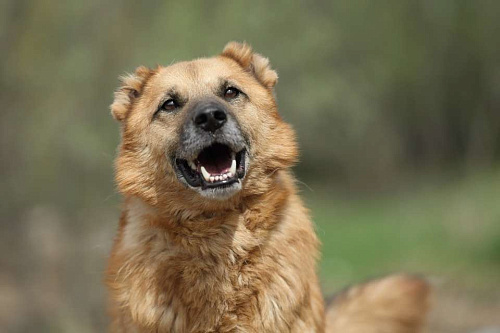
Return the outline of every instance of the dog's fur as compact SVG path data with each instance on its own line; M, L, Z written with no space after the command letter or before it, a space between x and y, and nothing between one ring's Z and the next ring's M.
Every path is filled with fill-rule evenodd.
M267 59L253 52L247 44L228 43L221 55L152 69L140 67L131 75L124 77L111 108L113 116L121 123L122 139L115 165L118 188L125 198L124 207L107 272L113 332L326 332L352 333L357 332L418 332L427 306L428 285L420 279L404 276L391 277L351 289L337 296L326 315L317 276L318 241L307 211L297 194L293 177L289 169L298 159L294 131L278 114L273 90L278 75L270 67ZM174 159L188 154L193 141L222 140L229 145L237 145L229 134L221 130L206 138L186 129L196 106L207 100L213 101L226 110L233 135L239 136L247 157L247 172L233 187L211 190L190 186L176 168ZM167 94L174 95L183 102L172 112L156 112ZM235 85L242 93L235 99L226 99L220 94L221 86Z

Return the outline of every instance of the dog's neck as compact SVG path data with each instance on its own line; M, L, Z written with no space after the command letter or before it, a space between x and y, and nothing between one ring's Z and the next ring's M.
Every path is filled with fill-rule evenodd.
M161 210L135 197L128 198L121 221L119 235L108 270L108 283L117 306L114 311L130 311L133 319L145 327L156 327L167 332L174 324L184 328L179 331L228 331L236 325L249 328L251 332L256 327L279 327L278 331L284 330L298 315L292 310L303 305L315 307L317 325L322 325L322 301L311 301L311 297L320 300L321 296L316 286L315 263L317 240L308 228L307 217L296 195L292 177L285 175L268 191L259 196L249 196L234 208L208 215L188 213L189 219L182 220L175 216L163 214ZM282 244L293 244L294 257L281 256L280 251ZM187 316L177 319L168 317L172 313ZM278 267L269 264L276 261L281 262ZM259 289L267 291L256 296ZM276 304L289 304L282 308ZM295 262L300 262L299 269ZM272 272L269 267L276 267Z
M263 193L249 196L241 196L225 208L208 212L204 211L199 207L193 207L187 210L179 211L174 211L164 207L151 205L137 197L128 197L125 202L126 221L122 228L124 233L123 244L143 242L153 234L159 231L165 235L165 242L176 249L200 255L209 254L206 249L215 249L214 244L218 243L223 248L230 248L234 241L233 237L239 237L244 234L251 247L260 246L266 239L266 234L275 227L279 221L279 213L286 203L286 199L290 193L295 191L293 182L288 174L277 174L272 185L269 190ZM142 233L137 233L138 230L147 230ZM257 244L252 239L258 240Z

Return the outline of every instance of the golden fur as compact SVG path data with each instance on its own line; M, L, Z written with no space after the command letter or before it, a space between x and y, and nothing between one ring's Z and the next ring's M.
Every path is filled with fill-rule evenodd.
M325 332L325 324L328 332L418 332L425 311L429 287L419 279L402 276L371 283L338 296L327 315L317 277L318 241L307 211L297 194L293 176L288 169L298 160L294 131L278 114L273 89L278 77L266 58L253 52L247 44L229 43L219 56L150 69L140 66L133 75L124 76L111 108L113 116L121 123L122 139L115 165L118 188L125 198L120 224L109 262L106 279L110 294L111 332ZM242 87L249 99L229 105L250 144L249 154L251 162L240 191L226 200L213 200L202 196L179 182L168 157L178 146L180 129L186 116L181 112L153 117L158 103L167 90L175 86L176 91L194 101L211 96L221 78L228 79Z

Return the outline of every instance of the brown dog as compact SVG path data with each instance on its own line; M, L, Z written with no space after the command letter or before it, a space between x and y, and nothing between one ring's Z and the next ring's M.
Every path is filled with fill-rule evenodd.
M306 209L297 195L293 176L288 169L297 161L297 149L293 129L279 117L273 93L278 76L270 67L267 59L255 53L245 44L229 43L220 56L184 62L152 70L140 66L133 75L123 78L123 86L117 91L111 108L113 116L121 122L122 140L116 162L116 180L125 202L107 273L113 332L324 332L326 324L328 332L417 332L426 309L428 286L419 279L401 276L373 282L347 291L336 298L330 312L326 315L316 272L318 241Z

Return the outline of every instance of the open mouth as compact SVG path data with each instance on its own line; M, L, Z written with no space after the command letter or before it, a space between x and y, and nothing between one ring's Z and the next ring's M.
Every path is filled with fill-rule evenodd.
M245 157L246 149L236 152L232 151L231 148L223 144L217 143L203 149L194 160L175 159L176 166L188 184L193 187L210 188L222 188L238 182L245 176Z

